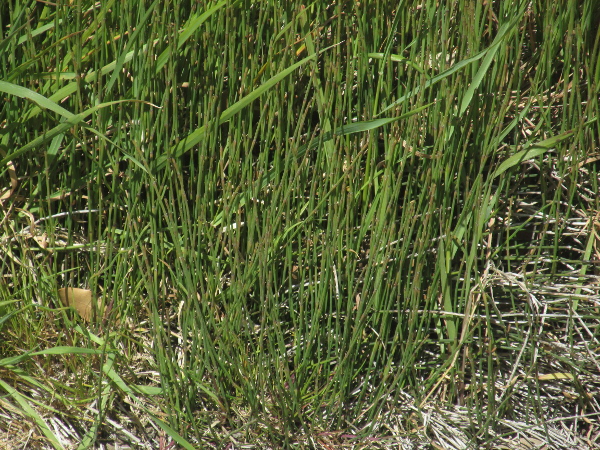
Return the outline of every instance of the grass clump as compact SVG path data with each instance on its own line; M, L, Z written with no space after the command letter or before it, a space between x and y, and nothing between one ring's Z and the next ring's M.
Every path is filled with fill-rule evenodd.
M40 448L103 448L110 443L133 448L339 448L383 448L431 443L440 448L553 446L567 448L597 445L598 386L599 216L598 191L600 47L599 9L592 0L549 5L545 2L296 2L80 2L8 1L1 5L0 155L3 179L0 264L0 429L7 445Z

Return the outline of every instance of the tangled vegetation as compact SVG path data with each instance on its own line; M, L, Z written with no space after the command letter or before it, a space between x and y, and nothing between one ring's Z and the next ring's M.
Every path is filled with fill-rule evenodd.
M7 448L250 448L593 448L599 445L600 330L600 108L600 7L596 1L315 1L57 0L7 0L0 3L0 274L0 447Z

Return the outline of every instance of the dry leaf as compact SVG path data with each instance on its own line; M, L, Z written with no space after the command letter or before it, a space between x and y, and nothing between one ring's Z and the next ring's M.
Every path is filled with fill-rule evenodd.
M548 374L544 374L538 375L537 379L544 381L549 380L553 380L568 379L573 380L574 376L570 373L550 373Z
M18 185L18 179L16 173L15 167L12 161L8 161L7 164L8 168L8 172L10 179L11 188L5 190L0 193L0 200L5 200L11 197ZM0 156L5 156L5 152L1 152Z
M102 317L102 301L93 299L91 290L76 288L62 288L58 290L59 297L64 305L73 307L84 320L88 322L92 320L93 310L93 301L96 301L96 310L98 317Z

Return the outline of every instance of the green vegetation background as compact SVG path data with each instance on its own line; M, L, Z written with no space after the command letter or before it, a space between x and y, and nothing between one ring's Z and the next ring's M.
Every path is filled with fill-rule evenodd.
M186 448L248 443L260 446L391 445L392 439L440 439L423 420L424 407L462 405L469 409L458 428L469 445L491 445L509 434L500 420L516 419L538 426L558 417L599 412L591 396L600 370L592 362L598 350L598 190L600 47L600 14L597 2L361 1L313 2L60 0L53 2L8 0L0 5L0 145L2 201L0 264L0 428L18 439L34 426L37 447L95 446L121 426L141 442L175 442ZM94 299L93 320L85 321L59 301L59 288L84 288ZM575 392L562 409L551 407L561 389ZM573 432L586 434L585 422Z

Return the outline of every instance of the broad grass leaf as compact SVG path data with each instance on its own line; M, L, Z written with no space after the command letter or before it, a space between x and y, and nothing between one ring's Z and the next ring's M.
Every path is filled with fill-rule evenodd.
M181 48L198 28L211 16L215 13L227 3L227 0L222 0L200 15L195 15L191 17L184 26L180 33L177 45L177 49ZM168 47L158 56L156 64L156 74L164 67L168 60L170 52L172 51L172 47Z
M32 356L39 355L54 355L77 354L84 354L101 355L105 353L105 350L102 350L90 348L86 348L70 346L57 346L59 347L54 347L40 351L35 352L31 353Z
M494 41L490 47L469 58L467 58L455 64L447 70L438 75L427 80L422 86L418 86L414 89L409 91L379 112L377 115L381 115L390 109L395 107L417 94L423 89L427 89L453 74L464 67L469 65L487 56L487 58L482 65L473 80L470 87L462 98L461 105L461 112L470 103L475 89L480 83L496 52L506 33L515 26L518 20L523 15L524 9L523 7L511 22L501 27Z
M520 151L510 157L506 160L497 168L492 177L492 178L496 178L509 169L519 164L524 161L534 158L544 153L558 143L573 135L574 131L568 131L568 132L552 137L531 145L529 148Z
M27 88L4 81L0 81L0 92L4 92L4 93L27 99L37 104L39 107L50 110L68 119L70 119L76 115L72 113L46 97Z
M462 98L461 104L459 112L459 117L462 116L471 102L474 95L475 91L480 85L496 54L500 46L508 32L516 27L525 10L525 3L519 12L510 22L503 25L499 30L493 42L488 49L485 50L485 56L481 65Z
M65 110L70 115L67 119L45 133L26 144L3 158L0 162L0 167L11 160L32 149L37 149L46 142L52 140L56 137L67 132L72 127L79 125L85 128L89 131L95 134L101 139L105 140L116 146L116 144L109 139L103 134L91 127L85 125L85 119L100 109L125 102L141 102L137 100L118 100L100 104L86 110L79 114L74 115ZM55 158L56 154L55 144L51 148L50 156ZM46 99L48 106L55 103ZM142 101L141 103L150 104ZM64 113L63 117L67 117ZM32 90L31 93L35 94Z
M389 61L403 63L411 67L416 70L423 75L428 79L430 78L426 71L421 67L417 64L411 60L400 55L393 54L389 54L387 57L389 58ZM375 59L382 60L386 58L385 53L377 52L375 53L368 53L367 57Z
M396 117L377 119L366 121L356 122L341 126L332 131L323 133L322 137L302 146L298 150L297 158L300 158L308 151L318 147L322 143L330 141L336 136L341 136L373 130L396 121L407 118L420 112L430 107L434 103L430 103L414 109L402 115ZM272 170L266 174L261 183L261 189L265 189L268 184L272 183L276 176L276 172ZM247 193L244 195L237 196L235 207L241 207L246 205L246 199L251 194ZM221 226L223 222L223 212L219 212L211 223L212 226L217 227Z
M46 422L30 404L28 399L17 390L7 383L1 380L0 381L0 387L7 392L7 394L17 402L19 406L13 404L12 406L18 409L27 417L28 417L34 421L38 428L44 435L55 449L63 449L65 448L60 442L56 435L50 429Z
M150 415L155 423L157 425L176 442L184 448L191 450L195 448L177 432L166 423L161 420L146 408L138 399L134 392L135 386L133 387L127 384L114 369L115 363L115 358L113 354L108 354L106 362L102 367L102 370L109 379L120 389L132 399L135 403L140 405L144 411Z
M132 34L125 48L120 56L114 62L115 65L110 78L104 89L107 93L111 92L113 86L119 77L123 67L129 55L134 53L136 50L130 51L137 41L137 37L144 28L143 26L138 26ZM159 1L160 0L156 0L153 4L148 7L145 14L140 19L139 24L145 24L154 12L154 10Z
M229 121L233 116L241 111L259 97L288 76L295 70L304 64L318 56L318 54L314 54L307 57L285 69L268 80L259 87L243 98L225 110L220 116L218 121L219 125ZM201 126L195 130L180 142L171 148L170 155L164 154L157 158L156 169L160 170L165 167L169 156L177 158L188 151L197 144L203 140L206 130L206 126ZM320 54L333 47L329 46L318 53Z

